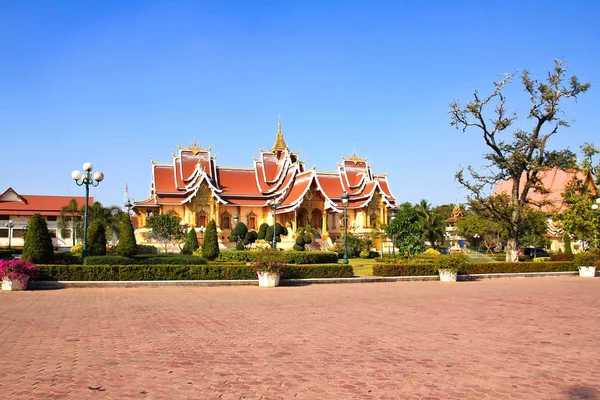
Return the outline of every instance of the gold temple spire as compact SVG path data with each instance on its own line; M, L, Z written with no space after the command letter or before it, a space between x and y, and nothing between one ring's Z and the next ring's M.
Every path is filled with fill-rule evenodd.
M287 145L285 143L282 132L281 131L281 122L279 118L278 123L278 130L275 143L274 144L271 150L271 151L276 152L280 152L288 149Z

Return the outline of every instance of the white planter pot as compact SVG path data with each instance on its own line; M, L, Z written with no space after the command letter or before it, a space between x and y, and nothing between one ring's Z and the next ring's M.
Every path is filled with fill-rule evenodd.
M579 276L582 277L594 277L595 275L595 267L593 266L580 266L579 268L578 266L579 272Z
M29 276L25 276L24 283L17 279L13 280L10 279L6 277L3 278L2 283L2 290L9 291L17 291L24 290L26 289L29 278Z
M258 279L259 283L259 287L274 287L279 286L280 276L280 274L276 273L263 272L257 271Z
M458 273L447 269L439 269L439 271L440 281L445 282L456 282Z

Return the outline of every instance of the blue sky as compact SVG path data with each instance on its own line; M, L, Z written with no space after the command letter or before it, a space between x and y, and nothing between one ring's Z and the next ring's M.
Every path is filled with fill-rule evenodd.
M435 205L463 201L465 193L453 179L459 165L480 164L485 149L478 131L463 133L451 127L447 113L452 100L468 101L474 89L488 94L499 74L527 70L541 80L553 66L553 58L566 58L571 72L594 87L576 103L565 104L564 111L573 124L556 135L549 146L577 150L581 143L600 139L594 119L600 105L600 6L594 1L228 1L0 1L0 192L11 186L22 194L84 195L84 191L70 179L70 172L90 160L107 178L91 192L105 205L122 205L125 183L135 201L148 198L151 172L150 160L171 162L171 152L195 139L203 146L212 145L219 165L252 166L252 157L273 144L280 114L286 143L312 166L332 172L343 154L369 157L375 173L387 173L393 192L400 201L428 200ZM523 112L528 102L516 81L508 92L510 108ZM528 120L522 119L518 126L526 129Z

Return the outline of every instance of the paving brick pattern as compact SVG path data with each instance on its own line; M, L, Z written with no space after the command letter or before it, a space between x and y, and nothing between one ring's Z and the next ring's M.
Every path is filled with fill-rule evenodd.
M52 398L201 399L555 399L600 399L600 279L568 278L543 278L450 283L430 282L319 285L267 289L255 287L217 287L72 289L0 293L0 399Z

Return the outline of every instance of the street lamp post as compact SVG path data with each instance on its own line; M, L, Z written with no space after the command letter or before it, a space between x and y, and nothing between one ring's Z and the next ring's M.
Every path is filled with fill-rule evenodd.
M348 257L347 246L347 208L349 200L349 196L347 192L344 191L344 192L341 197L342 204L344 209L344 217L343 215L344 221L344 257L343 261L344 265L349 263Z
M11 240L14 224L12 220L9 220L5 225L8 229L8 250L11 250Z
M278 202L275 198L268 201L267 200L267 205L271 208L273 209L274 222L273 231L273 243L272 245L273 249L277 249L276 248L277 239L276 241L277 233L277 228L276 213L278 206L282 203Z
M127 214L129 217L130 213L130 212L133 206L130 199L129 199L125 202L124 207L125 207L127 211Z
M86 190L85 200L84 219L83 247L82 252L82 261L87 255L87 219L88 213L89 191L89 185L96 187L104 178L104 174L97 170L92 176L93 165L89 162L83 163L83 173L78 170L74 170L71 174L72 178L78 186L85 186Z
M392 229L392 259L395 259L395 235ZM391 220L390 225L395 219L396 215L396 211L392 209Z
M592 210L598 210L600 206L600 197L598 198L596 198L594 204L593 202L592 207L591 205ZM597 247L597 238L596 240L597 235L595 235L595 244Z

